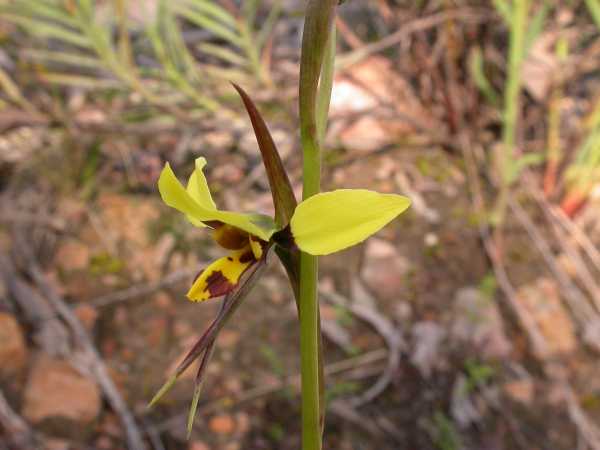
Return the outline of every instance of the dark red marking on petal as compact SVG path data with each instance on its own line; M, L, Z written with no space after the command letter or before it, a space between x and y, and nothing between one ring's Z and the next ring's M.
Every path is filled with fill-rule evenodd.
M239 258L240 263L245 263L250 262L255 260L255 258L253 253L250 249L248 252L246 252L240 256L240 260Z
M216 297L224 295L230 292L234 289L235 285L230 282L223 274L221 271L213 271L206 279L206 288L212 297Z

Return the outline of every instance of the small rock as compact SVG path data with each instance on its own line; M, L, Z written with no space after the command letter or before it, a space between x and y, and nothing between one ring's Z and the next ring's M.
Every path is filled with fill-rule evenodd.
M523 62L521 72L525 89L537 100L540 101L548 97L548 93L551 87L557 71L560 67L560 62L555 50L555 45L558 33L554 31L542 33L538 36L533 43L527 57Z
M80 425L88 425L98 416L101 406L101 399L99 390L95 382L83 376L70 365L64 361L41 356L35 363L31 370L24 394L23 415L32 422L38 424L47 419L60 418L68 420Z
M4 377L14 375L22 370L26 362L28 353L23 334L19 325L15 318L11 314L5 313L0 313L0 378Z
M339 137L341 143L343 147L349 150L356 150L362 152L371 152L391 143L394 141L394 137L384 125L372 116L367 115L360 118L341 131Z
M361 271L362 278L367 286L380 297L394 301L398 298L398 294L404 282L406 276L411 269L411 264L406 258L399 254L397 248L387 241L381 239L373 238L368 240L365 251L363 267Z
M547 344L549 354L537 356L548 357L562 355L576 350L578 344L575 335L574 325L567 311L561 302L557 284L553 279L540 277L534 282L520 288L517 292L517 298L533 317Z
M535 387L533 381L530 379L518 379L520 380L509 381L503 385L503 390L508 397L514 401L522 404L526 406L530 406L533 402L535 391Z
M209 422L209 427L214 433L221 434L231 434L235 429L235 422L231 415L221 414L212 417Z
M190 443L188 447L188 450L210 450L210 447L205 443L201 441L194 441Z
M68 240L60 245L54 257L55 264L61 269L67 272L87 269L90 259L90 253L87 246L75 240Z
M447 335L446 330L436 323L423 321L415 324L412 329L412 334L413 350L410 357L411 362L417 367L423 376L429 377L434 369L438 368L443 360L442 351L441 347L443 342Z
M478 351L483 359L501 359L509 356L511 349L511 344L505 334L501 316L496 304L484 294L474 287L466 287L458 290L455 296L453 307L454 318L451 330L452 337L461 345L468 343Z

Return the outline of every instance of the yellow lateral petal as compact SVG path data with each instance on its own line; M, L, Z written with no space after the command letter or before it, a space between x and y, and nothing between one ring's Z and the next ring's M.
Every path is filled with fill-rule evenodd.
M205 175L204 176L203 169L207 163L206 159L204 157L200 157L195 160L195 169L189 178L186 190L193 199L202 206L208 209L216 209L216 205L212 198Z
M168 205L180 211L193 220L193 223L212 221L218 221L235 227L257 236L266 241L268 241L277 228L272 218L259 214L244 214L207 208L196 201L183 187L173 172L169 164L166 163L159 178L158 187L163 201Z
M261 258L263 254L263 242L253 236L249 235L249 241L250 247L254 256L257 260Z
M359 189L342 189L314 195L298 205L291 220L291 231L296 243L301 250L314 255L326 255L349 247L362 241L379 230L410 206L410 200L406 197L393 194L382 194L374 191Z
M192 301L204 301L208 299L225 295L233 290L238 283L240 278L246 269L255 261L254 256L249 246L244 249L232 252L230 255L219 259L210 264L197 278L188 292L187 297Z

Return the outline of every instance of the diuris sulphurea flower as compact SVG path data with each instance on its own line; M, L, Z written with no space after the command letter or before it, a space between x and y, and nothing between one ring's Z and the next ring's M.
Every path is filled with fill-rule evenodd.
M270 217L259 214L249 214L218 210L212 198L203 171L207 160L198 157L194 171L188 181L186 188L180 183L167 163L160 176L158 185L163 201L168 205L184 213L191 223L197 226L213 228L212 236L220 246L231 251L228 255L213 262L199 275L187 295L191 301L201 301L227 294L234 289L245 271L260 260L264 252L274 245L295 246L305 252L315 255L327 255L357 244L376 232L410 206L410 201L404 196L380 193L361 189L340 189L315 195L297 205L288 226L279 226Z
M208 228L217 244L229 252L207 266L196 278L187 294L188 299L196 302L225 296L219 313L170 378L154 397L150 405L158 401L195 359L202 357L196 380L196 386L188 423L188 432L190 431L197 406L203 372L213 350L217 334L266 267L267 257L273 248L287 270L295 293L297 289L298 257L299 251L314 255L328 255L359 243L378 231L410 206L410 200L402 195L380 193L363 189L341 189L316 194L298 204L279 156L265 123L250 99L242 89L234 85L240 94L251 119L268 176L275 206L275 218L259 213L242 213L220 210L212 199L204 171L207 161L202 156L196 159L194 169L185 186L179 181L167 162L158 180L158 188L163 201L169 206L183 213L193 226Z

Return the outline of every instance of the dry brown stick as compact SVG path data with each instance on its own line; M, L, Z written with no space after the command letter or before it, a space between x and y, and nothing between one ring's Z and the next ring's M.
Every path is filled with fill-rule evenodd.
M72 310L63 300L46 278L33 253L32 249L22 234L17 233L15 243L19 253L23 257L25 264L25 269L39 288L45 295L48 301L62 319L70 328L74 335L75 341L81 349L81 355L87 368L97 381L110 405L123 424L125 430L128 447L132 450L145 450L146 446L144 442L140 431L133 416L108 373L102 360L86 330Z
M104 307L132 299L149 295L156 291L166 287L183 281L197 274L202 268L206 266L206 263L202 263L195 267L177 270L170 273L158 281L150 283L141 283L122 290L110 293L96 298L85 303L95 307Z
M65 231L67 227L66 222L58 218L50 217L22 211L12 210L4 206L0 215L0 223L8 225L23 225L21 224L30 225L39 225L47 227L55 231L60 233Z
M70 350L69 333L48 304L35 289L25 282L17 272L12 261L6 256L0 253L0 275L3 279L12 300L18 307L17 308L28 324L33 326L33 342L41 348L46 353L53 356L69 356Z
M572 422L574 423L581 434L583 438L592 450L600 450L600 431L594 423L589 419L580 405L574 392L570 385L566 384L564 387L568 412Z
M12 408L1 391L0 392L0 424L4 430L4 432L6 439L18 448L36 448L36 442L38 438L28 425Z
M562 397L566 405L569 416L571 420L576 427L586 443L592 450L600 450L600 430L588 417L582 408L572 387L568 381L566 371L561 368L551 364L545 364L543 367L545 375L556 384L561 389Z
M386 430L369 417L362 414L354 407L346 401L341 399L336 399L329 404L328 411L336 415L343 420L355 426L359 429L371 435L376 438L381 439L382 431L386 431L393 438L400 439L396 431L397 430Z
M517 219L525 229L543 257L548 267L560 285L562 293L570 308L573 314L583 329L583 340L595 349L600 351L600 317L588 300L585 295L562 270L558 264L545 238L541 235L532 221L527 214L522 208L513 198L509 198L508 205L511 210Z
M489 226L482 222L479 226L479 232L486 252L492 264L494 275L504 295L509 307L516 316L523 328L535 355L548 355L549 351L547 344L532 315L519 301L501 260L499 252L491 237ZM481 213L486 211L485 204L482 193L482 189L471 141L465 133L461 133L458 138L459 146L462 150L466 168L469 188L471 194L472 202L476 212Z
M388 347L388 362L386 368L375 383L364 392L349 401L352 406L357 407L369 402L376 398L385 390L392 380L394 374L399 367L401 350L406 346L399 331L394 325L377 311L372 305L374 302L364 287L356 280L353 285L353 301L351 302L344 297L337 293L321 289L319 293L334 304L342 306L346 308L360 319L370 324L382 337Z
M516 312L534 349L534 353L541 359L548 354L546 341L539 331L535 322L528 323L532 318L528 312L524 310L516 298L515 290L507 275L490 236L489 229L485 223L479 226L482 239L493 265L495 276L502 290L509 299L510 304L517 307ZM577 401L576 397L571 387L566 379L560 379L561 384L565 390L567 407L571 420L578 429L590 447L594 450L600 450L600 432L588 418ZM475 162L469 140L465 134L461 138L464 159L466 164L472 198L475 205L480 211L484 210L483 196ZM557 379L553 375L554 371L550 370L546 364L545 371L547 377ZM520 317L520 312L527 313Z
M337 15L335 19L337 30L346 43L354 50L360 48L365 45L362 40L358 36L342 18L341 16Z
M560 209L555 206L550 204L543 196L540 191L532 187L529 189L531 194L536 200L547 215L548 214L555 221L559 224L569 233L582 249L594 265L599 272L600 270L600 252L594 243L590 239L585 232Z
M490 19L489 12L476 10L469 8L463 8L450 11L445 11L410 21L410 22L400 26L398 31L387 36L378 41L338 57L338 67L342 69L358 62L371 55L385 50L390 47L396 45L411 34L441 25L449 20L458 20L475 23L485 21Z
M583 285L587 290L592 299L597 311L600 312L600 285L597 284L593 276L578 250L564 235L564 229L554 218L548 210L544 209L544 212L551 225L553 231L564 252L575 267L577 276Z

